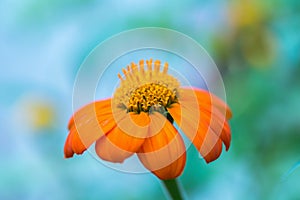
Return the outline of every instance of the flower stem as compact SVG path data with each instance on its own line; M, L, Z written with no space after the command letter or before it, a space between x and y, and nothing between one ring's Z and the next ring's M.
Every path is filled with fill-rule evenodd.
M168 193L171 198L171 199L176 200L183 200L183 197L177 181L176 179L171 179L169 180L164 180L162 181Z

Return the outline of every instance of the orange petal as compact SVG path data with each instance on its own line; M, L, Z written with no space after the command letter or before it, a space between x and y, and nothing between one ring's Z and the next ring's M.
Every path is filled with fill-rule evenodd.
M200 125L198 136L201 137L201 142L195 142L193 143L207 163L211 162L217 159L220 155L222 151L222 140L216 135L212 129L204 125Z
M86 149L86 147L82 142L82 141L79 136L77 131L75 130L73 131L72 132L72 146L71 146L74 153L78 154L82 154Z
M231 136L230 133L230 129L225 117L225 114L228 113L228 117L232 115L225 103L218 102L221 100L216 101L217 105L208 99L211 98L208 92L205 92L198 89L194 92L188 89L183 89L179 98L180 104L173 104L168 110L172 117L182 130L193 143L203 157L205 158L206 162L210 162L218 158L222 150L222 139L228 150L230 143ZM228 111L222 113L222 108ZM218 109L213 109L216 107Z
M199 106L204 108L209 108L214 107L219 110L222 114L222 115L226 116L226 118L228 121L231 117L232 119L232 113L229 107L223 101L213 94L201 89L197 88L181 88L180 91L180 101L185 102L195 101L195 95L197 99Z
M116 126L116 123L112 112L111 105L111 99L106 99L108 100L99 101L91 103L78 110L73 116L70 120L68 127L70 131L69 130L69 135L66 141L64 150L66 158L72 157L74 153L78 154L82 154L90 145L109 131ZM119 118L125 114L125 111L118 111Z
M173 179L179 176L182 172L185 165L186 159L185 145L181 137L177 131L171 123L164 116L157 112L150 115L151 119L151 123L149 129L149 134L151 134L151 137L147 138L142 146L139 151L138 156L143 165L154 174L161 179L165 180L169 179ZM156 127L160 127L162 122L164 122L164 126L158 131Z
M202 135L198 133L199 129L200 117L200 111L195 106L191 105L191 108L180 106L182 105L175 103L177 104L173 104L169 109L168 107L168 111L174 120L185 134L194 144L197 143L202 143L204 139Z
M117 162L122 163L125 159L129 157L134 153L138 151L147 136L148 132L148 125L150 122L149 116L145 113L136 114L131 112L127 114L125 118L119 122L118 126L113 129L105 136L97 140L95 148L98 156L104 160L112 162Z
M129 112L125 118L118 123L118 127L123 131L129 135L138 138L144 138L148 137L148 131L150 123L150 118L148 114L149 113L142 112L138 114L133 112Z
M65 158L68 158L73 156L74 152L72 148L72 141L73 135L71 132L67 137L64 148L64 152Z
M209 152L213 147L216 144L212 142L212 139L218 140L218 136L214 135L210 138L208 138L207 143L208 144L204 143L204 142L206 135L207 130L203 130L203 126L200 127L200 123L199 118L199 113L197 113L198 109L190 109L186 107L184 107L178 104L174 104L171 108L167 108L172 117L182 130L192 142L194 145L204 158ZM203 147L202 152L201 149L202 145ZM212 137L215 136L214 138Z
M210 128L214 133L215 134L220 137L225 145L226 149L226 151L229 149L231 140L231 133L228 121L225 120L224 117L220 117L220 115L218 115L218 111L213 111L217 114L215 116L213 113L205 112L201 112L201 115L200 120L201 118L201 123L204 124L205 127L210 127Z
M204 157L204 158L207 163L211 162L215 160L221 155L222 149L222 142L220 138L215 144L212 149L208 151L208 152Z
M224 144L225 144L226 150L227 152L229 148L231 143L231 132L230 128L228 124L228 123L227 121L224 125L224 126L223 130L221 134L221 138Z
M101 114L100 113L103 115L104 114L111 113L111 99L108 99L104 100L93 102L84 106L74 113L74 114L69 121L68 126L69 131L73 125L74 127L75 119L79 122L80 120L84 120L86 119L81 119L87 117L88 115L90 116L94 114L96 110L97 114Z
M79 137L77 132L75 128L72 128L66 140L64 148L64 154L65 158L69 158L73 156L75 152L77 154L81 154L86 150L86 146L82 144L81 139Z

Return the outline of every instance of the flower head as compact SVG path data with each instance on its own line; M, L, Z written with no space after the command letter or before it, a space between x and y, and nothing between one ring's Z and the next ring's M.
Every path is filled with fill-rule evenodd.
M138 65L133 63L125 69L123 71L124 76L119 75L120 83L112 98L93 102L78 110L72 117L68 126L69 130L69 134L66 141L64 151L66 158L72 157L74 153L81 154L92 144L96 142L95 149L97 154L101 159L112 162L121 162L136 153L139 159L145 167L161 179L171 179L175 178L181 174L185 165L186 159L186 148L181 136L173 125L173 122L177 123L179 127L191 141L206 161L210 162L216 159L220 156L222 149L222 143L224 143L227 151L230 145L231 137L230 128L227 120L231 118L231 111L225 103L212 94L204 90L193 88L186 88L180 87L179 81L174 77L168 74L168 65L166 62L161 70L161 64L158 60L154 62L150 59L145 62L141 60Z

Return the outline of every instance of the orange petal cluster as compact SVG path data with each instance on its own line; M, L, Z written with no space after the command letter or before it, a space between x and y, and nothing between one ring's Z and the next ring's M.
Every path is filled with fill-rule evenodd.
M115 107L113 103L113 99L100 100L87 105L75 112L68 125L69 133L65 143L64 154L67 159L75 154L81 154L95 142L95 149L98 156L102 159L108 161L121 163L127 158L135 154L146 168L159 178L164 180L176 178L181 174L184 168L186 160L186 148L182 138L172 123L174 121L182 131L192 142L199 152L207 162L215 161L220 155L222 151L223 142L227 151L229 149L231 140L231 130L228 121L232 116L230 109L222 100L207 91L196 88L178 88L178 102L172 104L166 108L166 113L162 113L157 111L147 112L129 112L125 109Z

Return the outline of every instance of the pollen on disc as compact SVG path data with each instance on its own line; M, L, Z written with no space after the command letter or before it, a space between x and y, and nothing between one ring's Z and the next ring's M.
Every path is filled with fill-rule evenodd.
M177 96L177 92L180 85L177 79L171 75L167 74L168 70L168 62L165 63L162 71L160 71L161 61L156 59L153 64L152 58L146 61L147 68L144 70L145 60L140 60L138 64L132 62L124 69L123 67L122 71L125 76L124 80L120 74L117 76L122 80L122 84L117 89L114 96L115 98L114 103L118 105L118 107L123 108L127 108L127 112L150 112L153 110L164 113L167 107L171 106L174 103L178 102Z

